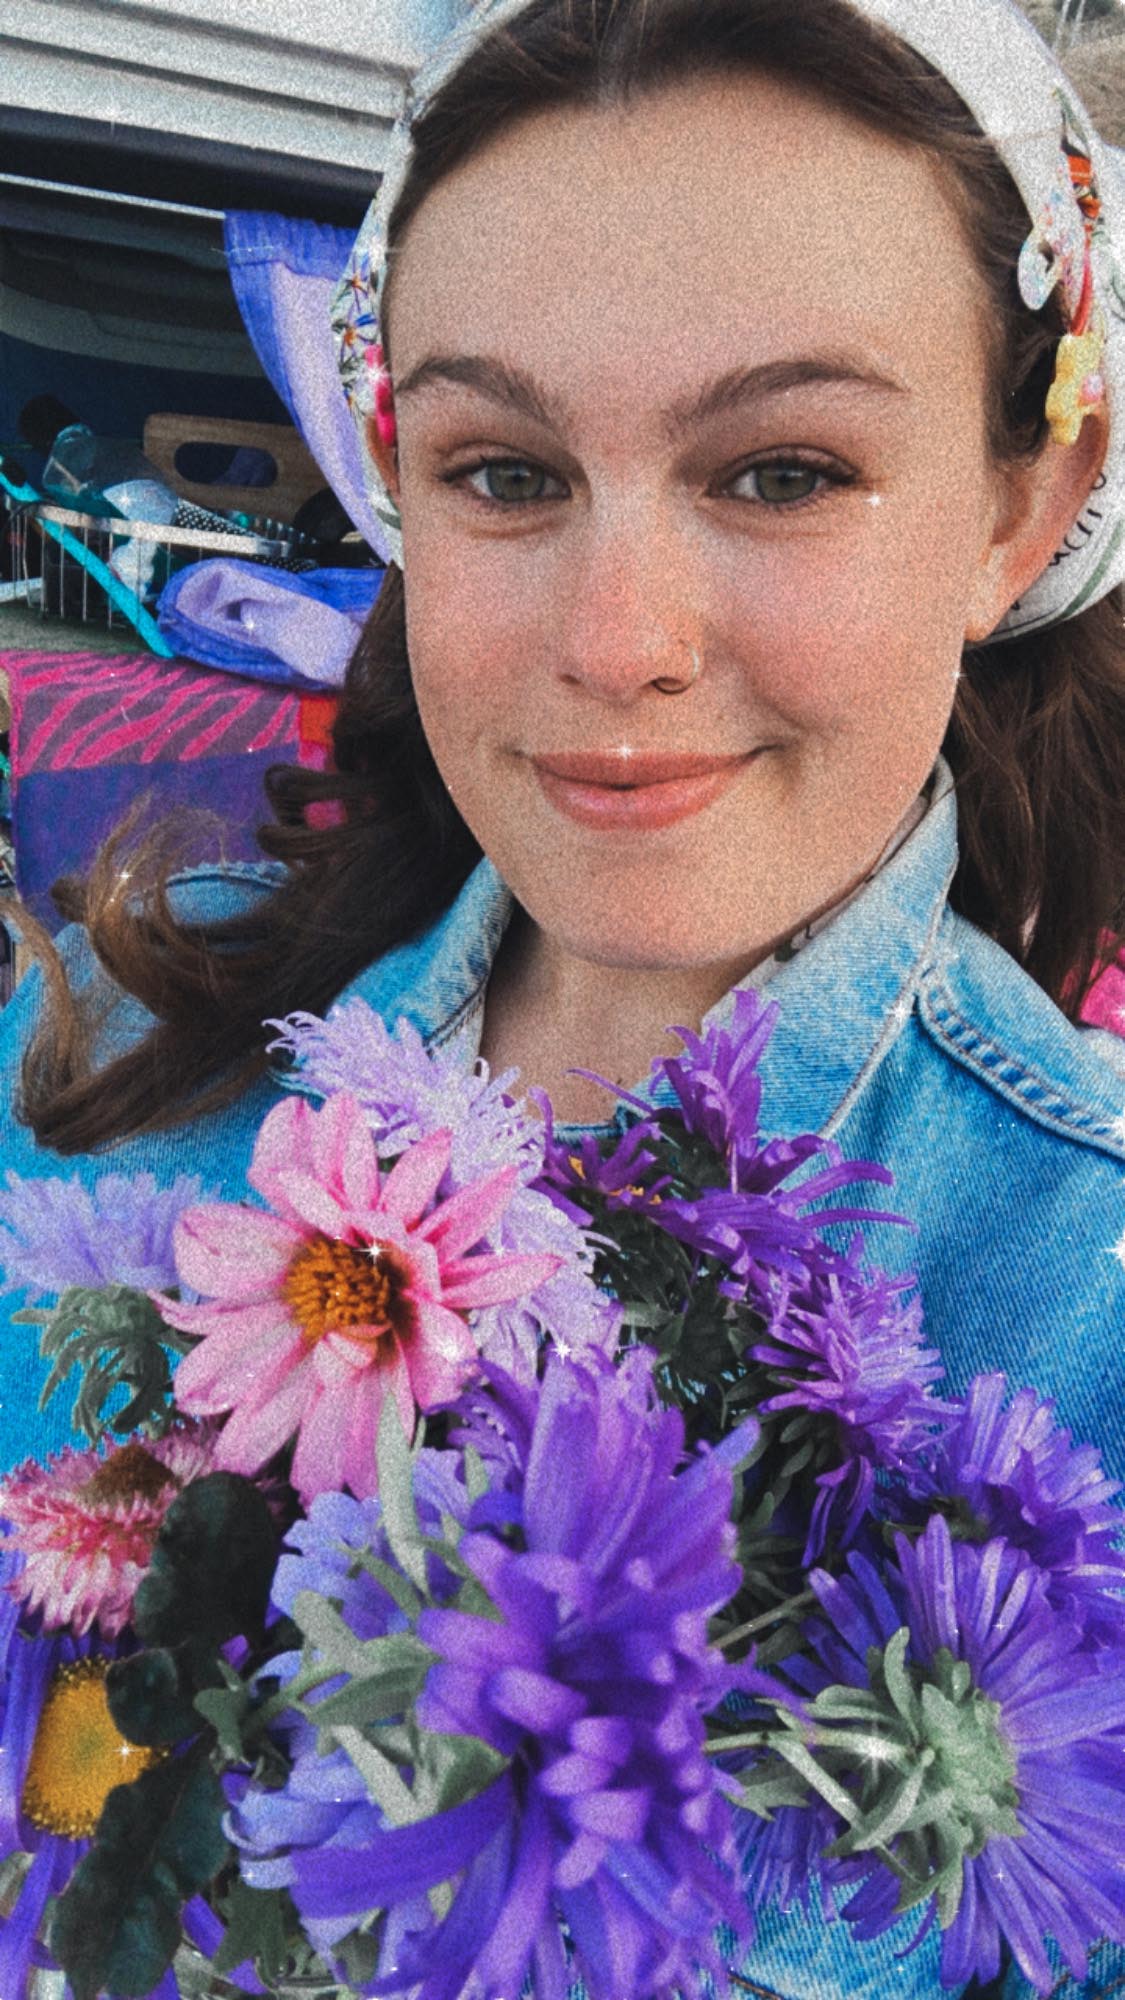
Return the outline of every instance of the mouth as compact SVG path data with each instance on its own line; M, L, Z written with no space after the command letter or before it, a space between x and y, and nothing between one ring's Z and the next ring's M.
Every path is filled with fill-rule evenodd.
M576 823L601 830L650 830L665 826L703 810L723 793L738 773L762 753L760 748L747 753L721 757L688 753L565 753L532 757L531 762L541 788L551 806Z

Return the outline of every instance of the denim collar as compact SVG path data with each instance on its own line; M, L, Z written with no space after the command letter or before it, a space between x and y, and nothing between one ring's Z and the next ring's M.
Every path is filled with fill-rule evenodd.
M956 798L950 787L857 899L769 981L768 994L780 1004L780 1017L760 1065L771 1130L782 1135L834 1131L909 1019L921 974L931 958L957 859ZM516 905L512 894L487 856L479 863L448 910L425 934L396 947L354 981L339 998L363 997L391 1026L403 1015L417 1027L429 1047L439 1050L479 1011L493 961ZM706 1016L704 1027L721 1026L733 1010L735 987ZM657 1104L672 1101L667 1086L650 1093L644 1081L634 1092ZM561 1135L610 1128L559 1126Z

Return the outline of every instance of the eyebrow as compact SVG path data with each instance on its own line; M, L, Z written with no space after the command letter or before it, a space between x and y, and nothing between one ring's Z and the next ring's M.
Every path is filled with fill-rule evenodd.
M910 393L904 381L846 352L828 351L728 371L688 397L678 399L660 414L663 429L670 442L709 419L753 402L809 385L847 385L885 394L902 395ZM395 386L396 402L423 389L443 385L462 386L559 432L568 428L568 415L562 402L545 392L525 370L486 356L437 353L426 357Z

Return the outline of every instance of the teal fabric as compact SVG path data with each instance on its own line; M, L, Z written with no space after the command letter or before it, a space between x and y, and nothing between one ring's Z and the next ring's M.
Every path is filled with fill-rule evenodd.
M1125 1475L1125 1265L1112 1251L1125 1231L1125 1044L1109 1034L1075 1029L1006 954L948 907L948 889L956 863L956 801L952 793L938 803L867 889L770 982L782 1015L763 1062L763 1125L784 1135L812 1129L836 1138L847 1154L879 1159L895 1172L891 1204L918 1221L917 1236L885 1226L870 1231L869 1251L889 1268L917 1270L931 1339L941 1346L952 1385L995 1366L1053 1396L1076 1435L1097 1442L1116 1477ZM76 1174L88 1184L104 1171L200 1172L216 1195L240 1199L255 1132L280 1087L266 1080L233 1106L167 1133L124 1142L96 1157L64 1160L36 1148L12 1111L19 1055L39 1003L39 975L31 973L0 1017L0 1161L21 1175ZM363 971L342 996L361 995L391 1023L403 1014L439 1047L477 1010L514 901L490 862L483 860L440 921ZM854 1946L842 1926L772 1910L740 1972L754 1992L787 2000L916 1999L939 1992L936 1933L915 1953L898 1958L912 1927L866 1946ZM36 1406L43 1373L32 1331L9 1322L19 1294L0 1300L0 1467L70 1441L66 1392L41 1414ZM215 918L270 892L280 878L274 864L197 870L176 886L182 910ZM71 927L60 940L75 980L102 980L107 1005L99 1053L103 1059L144 1030L144 1010L105 986L81 930ZM1093 2000L1125 1981L1125 1955L1101 1953L1087 1986L1067 1985L1072 2000ZM1013 1977L1003 2000L1021 2000L1028 1990ZM729 995L708 1018L717 1023L733 1002Z

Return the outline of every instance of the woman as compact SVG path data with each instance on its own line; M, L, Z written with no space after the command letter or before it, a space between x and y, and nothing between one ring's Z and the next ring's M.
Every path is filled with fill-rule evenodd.
M345 369L396 560L351 669L336 732L337 776L275 773L268 864L178 874L171 839L110 843L85 887L63 887L65 971L44 963L51 1002L3 1133L3 1159L20 1173L195 1170L227 1197L239 1195L254 1132L274 1094L262 1021L352 994L548 1091L565 1128L600 1124L608 1099L578 1068L633 1086L682 1025L718 1020L737 984L772 982L782 1016L764 1064L764 1120L779 1131L816 1130L890 1166L918 1239L873 1234L873 1255L918 1270L930 1330L957 1385L987 1365L1056 1395L1067 1421L1124 1469L1125 1085L1113 1038L1073 1026L1086 978L1120 935L1125 848L1125 668L1121 650L1125 379L1109 229L1125 202L1045 50L1008 0L897 0L507 0L481 10L420 83L339 312ZM890 1955L911 1929L864 1948L797 1913L765 1926L744 1979L787 2000L934 1989L933 1958ZM16 1327L4 1350L7 1460L63 1442L65 1416L33 1413L41 1371ZM9 1092L45 990L35 974L0 1021ZM306 825L307 806L337 799L333 824Z

